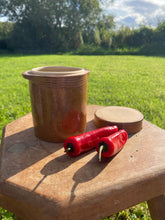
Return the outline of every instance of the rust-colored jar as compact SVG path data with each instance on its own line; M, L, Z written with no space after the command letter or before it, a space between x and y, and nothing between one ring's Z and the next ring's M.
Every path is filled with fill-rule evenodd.
M87 96L87 83L89 74L89 70L74 67L56 66L48 66L46 67L39 67L22 73L24 78L28 79L29 81L32 111L34 126L35 135L39 138L46 141L51 142L61 142L65 141L68 137L80 134L85 132L86 128L86 118Z

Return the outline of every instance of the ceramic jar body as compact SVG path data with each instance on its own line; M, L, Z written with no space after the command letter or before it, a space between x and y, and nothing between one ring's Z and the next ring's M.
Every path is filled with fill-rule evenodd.
M34 125L35 135L39 138L46 141L53 142L61 142L65 141L68 137L77 135L85 132L86 128L86 119L87 97L87 84L89 72L88 70L84 70L84 73L72 74L63 75L63 74L58 75L46 76L40 76L30 75L30 77L23 73L24 77L29 79L29 83L31 100L32 112Z

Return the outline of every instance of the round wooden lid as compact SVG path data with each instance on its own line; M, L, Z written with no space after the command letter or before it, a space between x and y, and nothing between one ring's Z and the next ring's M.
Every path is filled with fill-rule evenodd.
M142 122L144 117L142 113L139 111L131 108L119 106L109 106L111 107L106 107L96 110L94 117L94 122L97 128L104 127L110 125L117 125L119 129L125 129L128 133L128 134L137 132L141 130L142 128Z

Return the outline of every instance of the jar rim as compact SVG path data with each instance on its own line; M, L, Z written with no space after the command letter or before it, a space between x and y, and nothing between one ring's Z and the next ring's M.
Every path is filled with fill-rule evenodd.
M41 67L33 68L32 70L28 71L29 74L35 76L69 76L82 75L86 74L86 70L82 68L77 67L61 66L45 66Z

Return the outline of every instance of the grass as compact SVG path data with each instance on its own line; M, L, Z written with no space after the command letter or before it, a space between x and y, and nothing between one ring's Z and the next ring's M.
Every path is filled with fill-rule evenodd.
M88 104L96 104L108 106L112 105L127 106L140 110L144 115L145 119L164 129L165 129L165 91L164 87L165 83L165 57L129 56L114 56L110 55L104 56L90 56L68 55L40 55L36 56L6 55L1 55L0 58L0 138L1 136L3 127L8 123L26 114L31 111L29 94L28 81L23 78L21 74L24 71L40 66L57 65L74 66L86 68L90 70L90 74L88 82ZM105 219L115 220L120 219L124 220L128 219L142 219L147 220L151 219L148 210L146 202L133 207L108 218ZM9 217L2 217L2 219L10 220L15 218L9 215ZM0 211L0 217L6 213L2 208Z

